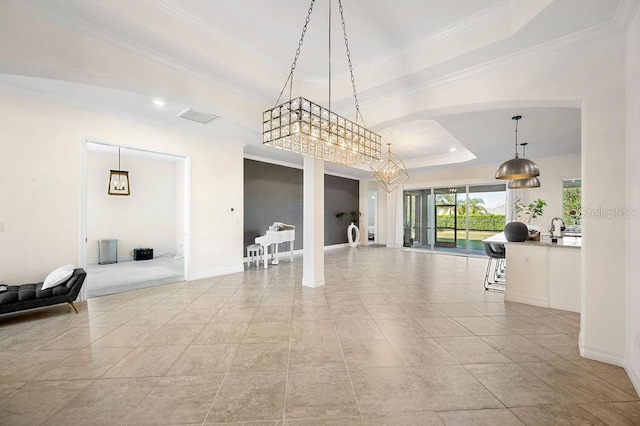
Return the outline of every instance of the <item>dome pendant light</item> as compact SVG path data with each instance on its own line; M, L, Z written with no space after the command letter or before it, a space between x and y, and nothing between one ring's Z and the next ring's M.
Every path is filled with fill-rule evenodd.
M511 118L516 121L515 136L515 158L508 160L500 165L495 174L495 179L514 180L519 180L531 178L539 176L540 174L538 166L532 161L524 158L519 158L517 137L518 121L523 117L518 115Z
M531 178L512 180L509 182L508 187L510 189L523 189L536 188L540 187L540 181L536 176ZM525 152L527 143L521 143L522 149L523 149L522 156L523 160L525 157Z
M536 177L531 178L514 180L509 182L508 187L510 189L523 189L536 188L540 187L540 180Z

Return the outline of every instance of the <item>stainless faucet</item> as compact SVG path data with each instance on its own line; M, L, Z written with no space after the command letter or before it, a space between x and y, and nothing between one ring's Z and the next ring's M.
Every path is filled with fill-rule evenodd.
M552 219L551 224L550 230L552 238L552 242L557 242L557 238L562 238L562 233L566 228L565 224L562 218L557 217Z

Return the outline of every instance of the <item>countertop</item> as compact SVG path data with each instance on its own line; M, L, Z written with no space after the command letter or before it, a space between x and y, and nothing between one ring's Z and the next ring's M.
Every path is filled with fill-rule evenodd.
M559 238L557 243L552 242L550 235L541 235L541 240L539 241L528 240L524 242L508 242L505 237L503 231L491 237L487 238L481 241L488 243L506 244L508 245L512 244L532 246L552 247L567 248L581 248L581 237L567 237Z

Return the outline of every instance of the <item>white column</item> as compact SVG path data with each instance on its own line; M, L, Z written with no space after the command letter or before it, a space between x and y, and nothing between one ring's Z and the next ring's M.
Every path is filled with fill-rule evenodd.
M324 162L310 157L304 157L303 184L303 223L304 227L303 236L303 272L302 285L308 287L319 287L325 285L324 268Z
M388 214L387 221L386 242L386 246L392 248L401 248L403 241L403 223L404 219L403 214L403 188L399 187L387 195L386 209Z

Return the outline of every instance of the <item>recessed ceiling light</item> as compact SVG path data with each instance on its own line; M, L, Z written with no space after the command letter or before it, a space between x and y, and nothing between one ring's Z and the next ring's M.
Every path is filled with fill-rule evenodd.
M456 150L456 148L450 148L449 152L450 151L451 152L455 152Z
M166 105L165 101L162 99L157 98L152 100L152 103L157 106L162 107Z

